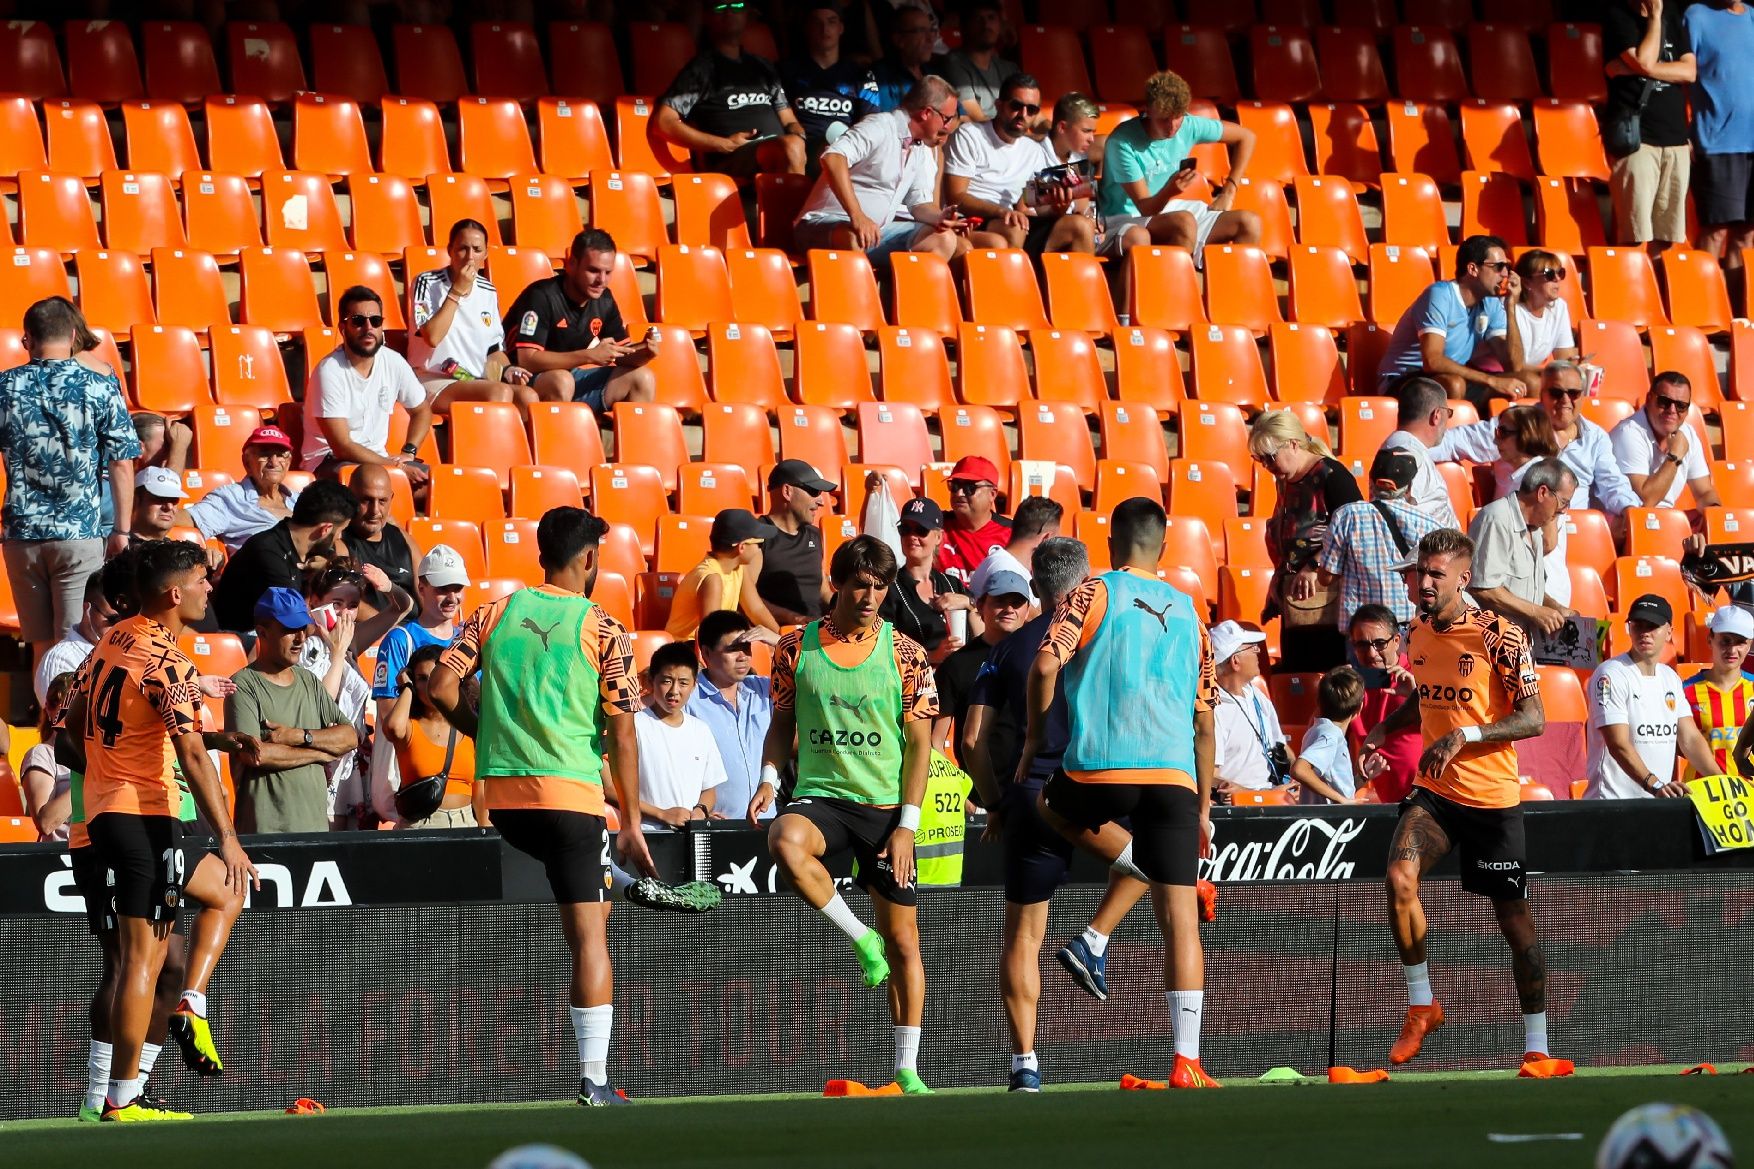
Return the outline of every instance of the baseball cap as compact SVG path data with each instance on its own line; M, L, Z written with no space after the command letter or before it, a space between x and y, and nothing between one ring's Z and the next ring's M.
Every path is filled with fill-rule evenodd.
M1234 620L1225 620L1211 627L1210 634L1216 664L1223 664L1247 645L1263 643L1267 640L1264 632L1247 629Z
M1735 605L1727 605L1719 608L1712 613L1708 621L1708 630L1713 633L1726 633L1754 641L1754 616L1745 608Z
M1413 454L1403 449L1386 447L1379 450L1373 459L1369 474L1372 483L1385 480L1395 484L1397 488L1405 489L1411 486L1418 473L1418 462Z
M915 498L909 500L900 510L900 523L912 524L929 531L941 530L943 526L943 510L937 502L928 498Z
M180 477L175 472L163 467L148 467L137 473L135 480L135 489L141 489L158 498L183 500L189 498L182 487Z
M439 544L433 546L423 557L418 567L417 578L436 588L471 584L463 559L460 554L448 545Z
M278 426L266 425L255 428L244 441L244 447L255 445L280 447L290 451L293 445L289 436Z
M950 472L950 480L971 480L982 481L997 485L999 476L996 466L989 460L981 456L969 455L957 461Z
M1673 617L1672 608L1667 600L1655 594L1646 593L1637 598L1627 610L1627 621L1637 620L1655 626L1672 623Z
M274 587L266 590L255 603L253 614L256 621L271 620L290 630L302 629L314 623L304 599L297 590L283 587Z
M1031 582L1024 576L1012 570L1000 570L992 573L985 579L983 597L1000 597L1018 594L1028 600L1034 597Z
M802 460L789 459L781 461L774 466L768 478L768 486L770 490L780 486L796 486L817 493L835 490L836 485L820 476L812 465Z
M778 528L760 519L747 509L725 509L718 513L711 526L710 541L713 548L734 548L749 540L765 541L778 534Z

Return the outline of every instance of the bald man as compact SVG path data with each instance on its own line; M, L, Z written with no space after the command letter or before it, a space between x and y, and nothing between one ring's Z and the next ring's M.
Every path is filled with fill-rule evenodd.
M357 502L355 517L342 536L348 554L363 563L378 566L393 583L411 596L415 593L414 568L421 554L391 517L393 494L392 476L384 465L360 463L349 476L348 485ZM384 597L367 597L372 604L382 606Z

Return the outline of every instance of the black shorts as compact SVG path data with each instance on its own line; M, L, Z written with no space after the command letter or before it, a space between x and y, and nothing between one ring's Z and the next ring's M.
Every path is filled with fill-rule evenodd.
M113 874L114 910L116 917L142 918L154 922L174 922L183 900L183 887L190 869L182 845L182 822L171 816L105 812L88 822L88 831L98 860Z
M1050 809L1076 826L1094 831L1106 824L1130 818L1134 842L1133 860L1153 883L1193 887L1197 883L1199 852L1199 797L1193 790L1170 784L1079 783L1058 770L1043 789Z
M1696 152L1692 163L1691 182L1700 224L1706 228L1754 222L1754 153L1706 154Z
M114 931L117 927L114 898L114 878L111 870L98 855L95 846L87 845L69 850L75 887L85 902L87 923L91 934L98 935Z
M1075 846L1042 818L1037 803L1041 788L1007 783L1003 789L1000 807L1004 865L1005 901L1025 906L1045 902L1068 877Z
M903 906L915 906L918 902L916 885L902 886L897 883L890 863L878 855L886 846L899 821L899 807L876 807L836 797L808 796L786 804L779 814L800 816L808 820L821 832L826 844L825 855L851 849L856 863L854 882L870 895Z
M491 822L508 844L542 862L557 904L608 902L610 889L610 840L604 817L577 812L542 809L494 809Z
M1055 216L1038 218L1031 220L1021 249L1039 261L1039 257L1045 252L1047 243L1060 217Z
M1521 900L1527 896L1526 851L1523 813L1520 807L1494 809L1476 808L1460 804L1416 786L1400 805L1402 818L1415 806L1429 813L1459 853L1462 886L1466 891L1495 900Z

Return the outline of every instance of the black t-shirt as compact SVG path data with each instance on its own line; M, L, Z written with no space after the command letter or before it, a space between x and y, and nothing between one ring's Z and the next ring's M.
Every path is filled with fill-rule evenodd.
M937 667L935 675L940 701L940 713L952 716L954 743L961 744L964 719L974 694L977 678L994 648L981 638L954 651Z
M995 646L977 678L969 704L986 706L993 711L993 725L988 745L994 774L1002 784L1014 779L1027 729L1027 689L1029 673L1054 617L1052 613L1043 613ZM1031 786L1043 785L1060 766L1069 733L1065 698L1066 686L1057 686L1049 712L1041 750L1032 762L1027 778Z
M825 68L805 54L782 61L779 73L795 115L803 126L812 147L818 149L825 143L829 128L838 122L850 128L857 120L877 111L878 89L872 70L844 58Z
M728 137L739 132L751 131L758 137L776 136L784 132L777 111L788 107L788 100L775 67L767 60L745 53L735 60L710 50L700 53L680 71L658 103L672 108L689 126L708 134Z
M1690 139L1686 101L1687 87L1681 84L1656 82L1640 119L1640 139L1648 145L1668 147L1686 145ZM1613 62L1642 42L1648 19L1616 1L1602 13L1604 61ZM1648 79L1635 75L1610 77L1607 116L1611 119L1622 117L1635 108ZM1681 4L1663 8L1663 43L1658 60L1671 63L1687 53L1688 49Z
M291 588L303 596L301 559L290 537L290 520L282 520L273 526L249 538L230 558L212 596L212 606L220 629L241 633L254 630L253 606L266 590L276 587Z
M940 612L929 603L921 600L915 587L904 571L887 594L879 615L930 652L938 649L948 632L946 615ZM932 595L936 597L945 593L967 594L967 590L962 583L942 572L932 570L929 574Z
M517 298L504 320L504 330L514 348L529 348L563 352L573 352L590 348L600 340L623 340L629 335L612 292L606 288L602 295L581 304L571 302L564 291L564 276L557 276L531 284Z
M381 532L381 540L374 542L349 534L343 536L348 553L362 563L375 565L385 573L393 585L398 586L411 596L415 595L414 568L411 547L401 529L393 523L386 523ZM375 607L381 608L388 602L388 598L373 590L365 599Z
M819 528L804 524L795 536L782 531L768 537L763 544L763 569L757 581L758 595L765 601L814 619L822 615L821 591L823 578L823 541Z

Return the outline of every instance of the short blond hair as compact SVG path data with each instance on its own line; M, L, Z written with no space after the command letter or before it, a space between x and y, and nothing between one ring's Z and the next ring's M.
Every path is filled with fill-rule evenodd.
M1265 458L1286 444L1294 444L1320 456L1328 456L1332 453L1324 440L1309 435L1296 415L1288 410L1266 410L1256 418L1251 428L1248 445L1251 456Z
M1145 113L1160 117L1178 117L1187 113L1192 99L1191 91L1186 81L1175 72L1166 70L1152 75L1147 81L1145 89Z

